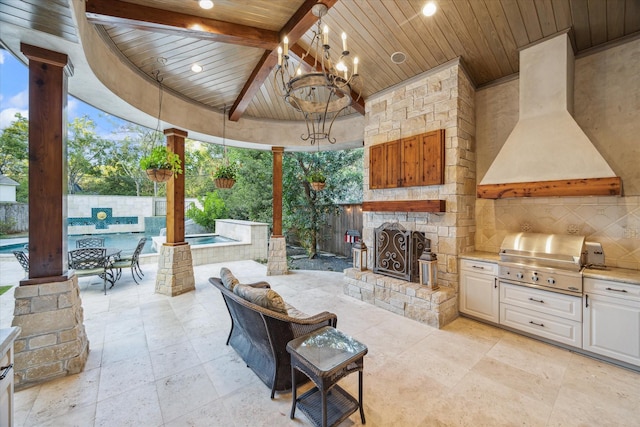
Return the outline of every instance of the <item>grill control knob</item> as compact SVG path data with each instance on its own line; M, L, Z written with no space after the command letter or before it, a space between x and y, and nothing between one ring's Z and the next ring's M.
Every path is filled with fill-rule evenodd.
M556 282L554 278L548 278L547 280L548 284L554 285Z
M524 276L523 273L520 272L516 273L517 280L518 279L523 279Z
M535 282L539 281L539 277L536 275L534 275L537 273L534 273L534 274L531 278L531 280Z

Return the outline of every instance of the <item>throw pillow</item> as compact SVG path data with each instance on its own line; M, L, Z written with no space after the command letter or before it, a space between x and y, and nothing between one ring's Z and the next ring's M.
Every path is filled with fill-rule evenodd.
M220 271L220 277L222 282L225 287L231 291L233 291L235 286L239 284L238 280L228 268L223 267Z
M239 284L234 287L233 292L237 295L246 300L261 307L283 314L287 314L284 301L280 295L272 289L262 288L256 288L245 285Z

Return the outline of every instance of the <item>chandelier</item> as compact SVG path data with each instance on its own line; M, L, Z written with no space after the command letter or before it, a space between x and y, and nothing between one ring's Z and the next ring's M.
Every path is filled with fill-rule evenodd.
M354 102L351 93L351 86L358 81L358 57L353 58L351 69L347 66L346 60L349 55L346 34L342 32L342 51L337 61L332 61L330 56L329 31L327 26L322 27L322 17L327 14L328 9L326 5L320 3L313 5L312 12L319 19L310 44L306 51L299 59L297 65L289 56L288 38L284 36L283 45L278 47L278 62L274 76L274 85L289 105L304 115L307 128L307 133L301 135L302 140L310 141L312 145L326 139L331 144L335 143L337 139L331 137L331 129L336 118ZM306 71L302 68L306 57L311 54L313 61L312 71Z

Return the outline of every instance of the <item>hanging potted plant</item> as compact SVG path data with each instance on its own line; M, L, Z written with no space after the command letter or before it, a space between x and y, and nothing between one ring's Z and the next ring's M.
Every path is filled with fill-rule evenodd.
M219 166L213 174L214 181L217 188L226 188L224 189L232 188L235 183L238 171L238 166L234 163L229 164L223 164Z
M178 155L170 151L164 146L155 146L148 155L141 158L140 163L141 168L146 171L147 176L151 181L158 182L165 182L169 180L174 172L178 174L182 173L181 162Z
M326 177L321 171L317 170L310 173L307 178L308 181L313 190L317 191L324 190L326 183Z

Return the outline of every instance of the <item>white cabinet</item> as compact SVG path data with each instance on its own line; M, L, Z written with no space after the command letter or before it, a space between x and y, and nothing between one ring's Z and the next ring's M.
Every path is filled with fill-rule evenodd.
M499 293L497 277L498 266L494 263L462 259L460 263L461 270L460 274L459 309L462 313L481 319L496 323L499 323Z
M13 426L13 416L14 412L13 403L14 381L14 372L13 368L14 360L14 354L13 345L15 338L20 334L20 327L12 327L8 328L0 329L0 427L9 427Z
M640 366L640 286L604 280L585 278L584 283L583 309L584 313L583 332L583 349L598 354L632 364Z
M582 341L582 315L580 307L581 298L507 283L500 283L500 324L545 338L576 347L581 347Z

